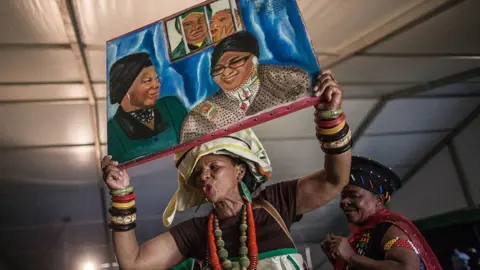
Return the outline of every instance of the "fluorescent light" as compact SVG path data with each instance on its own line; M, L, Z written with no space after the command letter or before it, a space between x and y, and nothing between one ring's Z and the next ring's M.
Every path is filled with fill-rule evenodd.
M95 268L94 264L89 262L90 263L86 263L83 267L83 270L94 270Z

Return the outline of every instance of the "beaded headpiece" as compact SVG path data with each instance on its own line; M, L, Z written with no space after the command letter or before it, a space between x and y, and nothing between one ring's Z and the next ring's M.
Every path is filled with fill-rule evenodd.
M350 181L349 183L370 191L375 194L383 194L387 203L390 199L390 197L395 191L401 187L401 181L398 175L394 171L378 162L361 156L352 156Z

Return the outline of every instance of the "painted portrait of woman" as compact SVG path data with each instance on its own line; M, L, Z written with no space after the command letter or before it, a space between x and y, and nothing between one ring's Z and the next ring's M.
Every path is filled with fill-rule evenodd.
M188 141L239 121L246 117L251 116L284 103L291 102L308 93L311 83L311 78L307 72L298 67L263 64L259 63L260 52L258 42L254 35L244 30L231 35L222 40L215 48L212 54L210 73L213 79L219 88L218 92L201 102L189 112L182 126L181 135L181 142Z
M143 52L126 55L115 62L110 69L109 80L109 94L111 104L119 104L117 111L107 124L108 134L108 147L111 154L117 159L123 161L141 153L145 147L149 148L153 143L159 148L165 148L175 145L179 142L180 126L187 112L186 109L177 97L173 96L160 97L160 90L161 82L158 77L149 55Z

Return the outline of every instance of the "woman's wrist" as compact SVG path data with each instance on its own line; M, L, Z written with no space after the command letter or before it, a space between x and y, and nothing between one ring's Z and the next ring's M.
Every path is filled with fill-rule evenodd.
M351 266L353 266L355 264L355 260L356 256L362 256L356 253L351 255L350 255L348 259L346 261L347 264Z
M342 109L340 108L337 109L321 111L317 112L316 123L316 136L319 141L321 145L321 149L328 155L336 155L341 154L351 149L352 145L352 134L350 128L346 122L345 115Z
M135 195L133 186L131 185L121 189L114 189L110 190L111 199L109 211L110 214L109 219L109 228L114 231L119 232L130 231L136 227L136 205L135 201L136 195Z

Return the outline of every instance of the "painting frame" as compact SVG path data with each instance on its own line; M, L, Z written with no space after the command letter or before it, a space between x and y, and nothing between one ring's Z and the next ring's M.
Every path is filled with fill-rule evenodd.
M225 136L238 131L258 125L283 116L312 106L319 102L319 98L314 96L310 93L311 95L305 96L287 104L283 104L266 110L258 114L249 116L239 121L206 134L191 140L179 143L173 147L169 147L161 151L140 156L136 158L121 163L119 167L127 168L142 164L152 160L167 156L177 152L184 151L195 146L202 144L211 140ZM163 33L165 37L164 41L168 52L172 52L172 47L169 41L169 34L166 26L168 22L195 8L204 7L212 3L218 2L220 0L207 0L156 21L107 41L107 44L112 41L147 28L160 22L163 26ZM168 60L172 63L179 61L187 57L201 53L209 48L214 47L221 41L212 42L203 48L180 57L174 59L170 58ZM243 24L244 22L240 0L227 0L235 3ZM313 46L304 21L300 13L300 17L308 40L313 51ZM320 72L320 66L316 57L315 60ZM296 8L299 10L297 1L291 0L295 2Z

